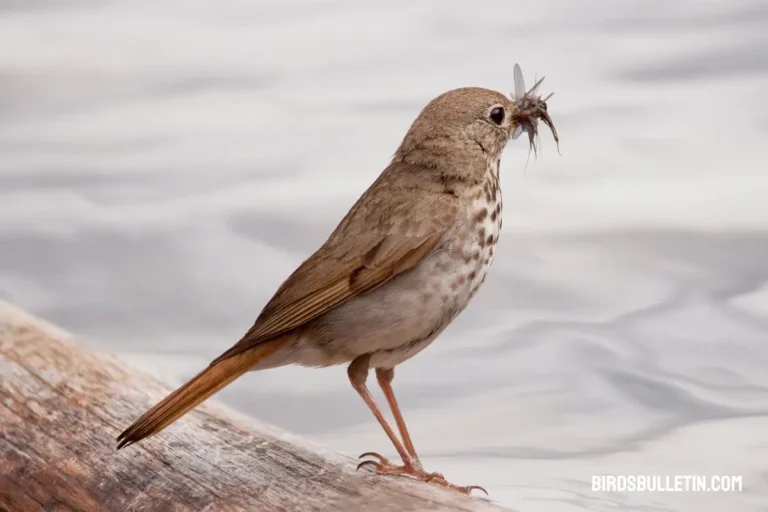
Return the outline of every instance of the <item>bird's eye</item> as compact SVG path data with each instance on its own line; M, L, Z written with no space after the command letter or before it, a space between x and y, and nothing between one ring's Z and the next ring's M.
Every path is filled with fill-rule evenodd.
M489 117L495 124L500 125L504 122L505 112L502 107L496 107L491 110Z

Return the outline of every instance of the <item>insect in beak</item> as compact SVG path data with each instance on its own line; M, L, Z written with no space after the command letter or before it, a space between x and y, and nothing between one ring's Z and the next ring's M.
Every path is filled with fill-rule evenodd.
M516 139L524 130L528 135L530 149L537 155L537 142L539 133L537 121L542 120L549 128L557 145L559 153L559 138L553 122L548 113L547 101L551 98L554 92L543 98L535 93L545 77L540 79L526 92L524 78L520 66L515 63L514 72L515 91L512 95L512 99L515 105L515 109L512 115L514 126L511 137Z

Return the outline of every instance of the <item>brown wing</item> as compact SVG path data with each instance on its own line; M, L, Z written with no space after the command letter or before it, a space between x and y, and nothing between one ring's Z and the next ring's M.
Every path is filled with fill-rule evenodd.
M357 295L370 291L400 273L411 268L439 246L443 236L456 220L459 209L458 199L453 195L397 186L398 179L385 171L381 178L361 197L325 243L286 280L260 314L254 325L239 342L215 360L212 364L250 349L258 344L302 325Z

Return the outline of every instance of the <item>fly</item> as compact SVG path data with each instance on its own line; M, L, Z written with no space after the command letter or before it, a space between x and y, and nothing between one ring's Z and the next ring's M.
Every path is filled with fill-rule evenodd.
M550 129L559 151L559 140L557 132L552 120L548 113L547 102L554 93L550 94L543 98L535 93L545 77L540 78L530 89L526 91L523 74L519 64L514 65L514 78L515 90L511 95L516 107L512 117L515 123L515 127L512 133L512 138L517 138L525 130L528 135L530 149L537 155L537 142L539 133L537 121L542 120Z

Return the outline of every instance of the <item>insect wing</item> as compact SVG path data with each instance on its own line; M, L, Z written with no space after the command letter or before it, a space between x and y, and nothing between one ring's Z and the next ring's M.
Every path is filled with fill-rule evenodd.
M514 99L519 100L523 98L526 94L525 83L522 71L518 63L514 64L514 82L515 86Z

